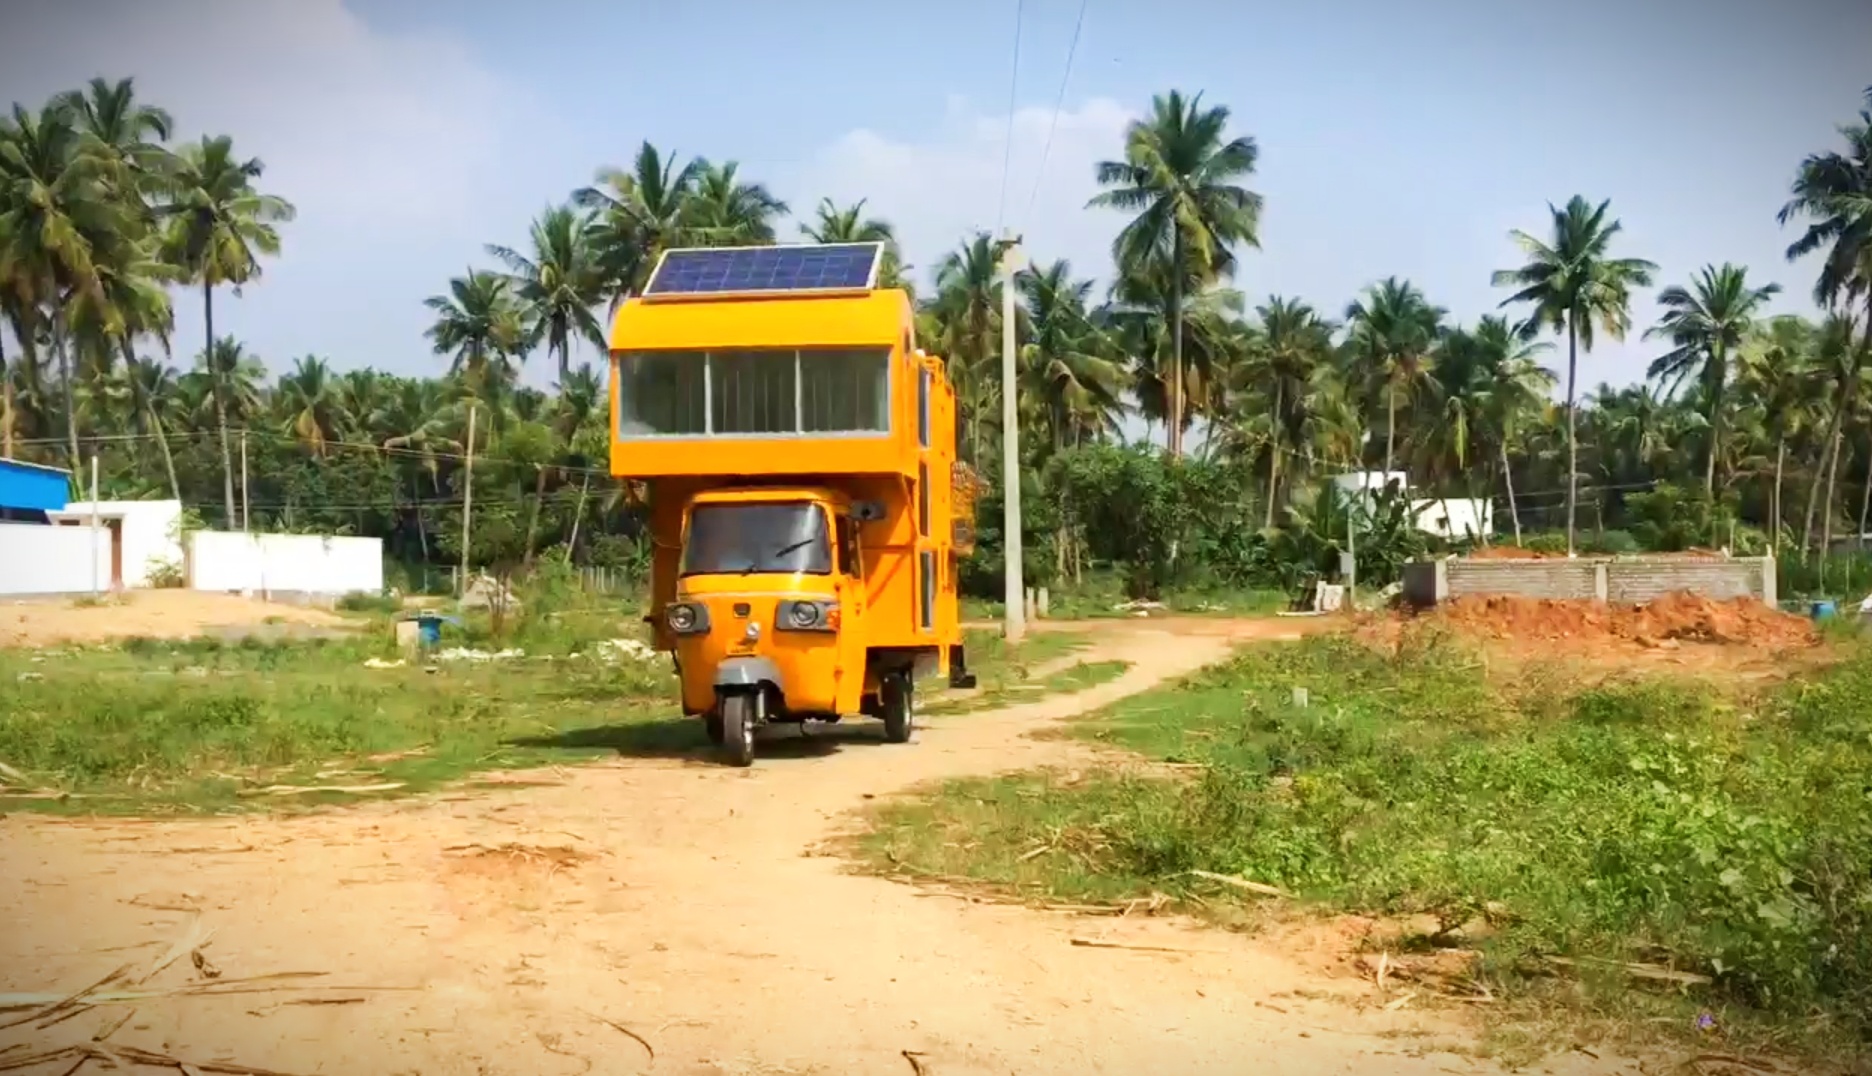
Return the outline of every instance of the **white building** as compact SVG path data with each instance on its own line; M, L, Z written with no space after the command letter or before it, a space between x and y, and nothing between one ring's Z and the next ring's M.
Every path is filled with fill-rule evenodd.
M1412 507L1417 528L1426 533L1448 540L1484 538L1493 535L1492 516L1493 500L1485 498L1470 499L1412 499Z
M1484 538L1493 535L1493 504L1490 498L1458 499L1414 498L1410 500L1414 521L1419 531L1448 540ZM1408 494L1409 486L1407 471L1370 471L1334 475L1332 481L1334 486L1348 494L1362 494L1374 499L1378 492L1391 485Z
M182 506L178 500L144 501L69 502L63 510L46 512L49 523L60 526L87 527L94 521L109 536L109 575L103 582L106 589L126 589L150 587L152 575L165 569L181 573L185 565L181 532Z

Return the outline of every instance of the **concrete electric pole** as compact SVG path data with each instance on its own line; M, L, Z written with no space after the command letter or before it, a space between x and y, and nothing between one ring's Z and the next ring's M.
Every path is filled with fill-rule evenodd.
M1005 581L1005 616L1004 637L1010 644L1020 641L1025 631L1025 617L1020 492L1020 458L1018 445L1016 296L1015 275L1023 266L1019 237L1010 236L997 242L1002 280L1002 366L1001 375L1003 455Z

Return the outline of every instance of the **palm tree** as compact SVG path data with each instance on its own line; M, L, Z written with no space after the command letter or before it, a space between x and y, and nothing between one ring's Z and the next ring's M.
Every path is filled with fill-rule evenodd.
M247 354L239 343L230 336L215 341L197 356L194 375L206 390L219 432L223 458L224 481L226 485L227 525L232 529L247 520L235 515L232 491L232 470L229 425L232 416L244 420L259 407L258 383L264 378L264 368L257 359Z
M413 513L420 547L425 563L430 555L419 478L426 475L434 492L441 492L441 452L460 452L461 443L448 435L453 419L449 403L444 399L441 382L428 379L397 379L370 417L370 425L386 433L380 443L383 449L414 461L415 467L410 475Z
M170 137L175 125L166 109L137 102L132 78L125 78L113 83L101 78L92 78L85 89L70 91L55 100L74 115L80 127L94 139L99 153L117 172L114 195L133 203L141 217L150 215L146 199L158 192L174 161L163 143Z
M770 244L775 240L774 219L788 213L788 205L771 194L763 184L742 182L738 175L738 162L731 161L718 165L699 159L695 183L686 205L687 222L694 235L706 245Z
M1811 323L1797 316L1782 316L1757 327L1738 353L1738 387L1742 396L1755 402L1763 429L1775 442L1775 456L1769 518L1771 551L1778 556L1781 533L1785 519L1782 504L1783 480L1789 441L1811 416L1814 404L1825 391L1813 363L1816 330Z
M1000 311L997 258L991 238L985 233L981 233L944 257L938 265L935 280L936 294L931 308L942 327L941 349L947 360L950 376L967 405L972 459L981 461L981 421L998 396L999 378L991 367L993 332L998 324Z
M509 268L509 290L522 308L528 344L544 343L557 360L559 378L564 381L570 368L570 348L575 334L603 351L606 345L604 329L592 312L604 289L604 278L591 237L590 217L566 206L547 209L531 226L531 258L504 246L491 245L486 249Z
M1237 375L1236 390L1250 390L1254 399L1268 401L1269 439L1268 480L1264 526L1274 526L1283 456L1301 454L1305 449L1309 411L1307 404L1332 356L1332 326L1304 301L1272 295L1254 311L1260 328L1247 349Z
M172 452L161 415L170 408L177 391L176 371L164 362L154 359L143 359L132 356L126 362L119 381L138 432L154 438L160 446L172 496L177 502L183 499Z
M313 354L297 359L292 370L280 378L274 403L283 417L285 430L314 455L322 457L337 428L337 402L334 381L329 364Z
M63 386L69 461L75 472L79 457L73 373L66 345L69 326L66 309L75 296L103 303L103 268L134 235L134 223L109 188L111 165L94 140L77 126L70 109L55 100L35 115L16 103L10 121L0 128L0 265L7 265L16 302L29 307L48 302L52 346ZM37 322L36 315L21 337L23 346Z
M1020 350L1020 391L1042 405L1051 447L1058 452L1070 439L1076 443L1088 432L1095 435L1116 430L1121 413L1126 371L1104 353L1102 335L1090 322L1088 301L1094 282L1074 279L1065 259L1019 274L1015 283L1023 298L1029 329L1029 342Z
M1493 273L1493 285L1518 289L1500 305L1531 303L1534 308L1523 327L1529 336L1544 327L1565 331L1568 343L1566 410L1567 448L1567 550L1572 554L1576 524L1578 455L1576 420L1577 355L1581 344L1590 353L1595 337L1595 326L1613 340L1622 340L1630 326L1629 312L1632 289L1650 285L1657 266L1638 258L1611 258L1608 247L1623 227L1616 219L1608 220L1609 200L1593 206L1576 194L1563 209L1549 205L1551 234L1546 242L1518 229L1510 234L1529 259L1522 267Z
M1824 250L1822 267L1813 289L1816 303L1839 312L1856 299L1865 302L1864 348L1847 350L1853 367L1839 388L1846 394L1838 398L1822 448L1822 461L1830 503L1846 413L1850 410L1859 384L1858 370L1865 354L1872 351L1872 88L1868 88L1857 122L1839 128L1848 145L1845 153L1831 152L1810 155L1800 165L1791 188L1791 196L1778 215L1783 226L1796 219L1808 220L1807 229L1786 251L1790 262ZM1821 484L1817 480L1810 495L1803 549L1811 538L1814 506ZM1823 530L1822 543L1827 540L1830 526Z
M450 294L429 297L424 304L438 315L425 334L434 344L435 353L451 357L449 372L483 389L510 378L509 359L519 351L525 336L521 309L513 298L511 278L492 272L471 270L464 276L450 279Z
M1431 305L1417 286L1393 276L1368 289L1365 297L1349 304L1344 315L1349 329L1347 344L1362 376L1356 380L1376 386L1386 403L1387 425L1384 469L1387 477L1394 469L1398 404L1409 403L1419 390L1434 386L1430 359L1441 329L1445 309Z
M1716 463L1721 443L1724 397L1731 357L1753 330L1757 313L1780 288L1772 282L1759 288L1748 285L1745 268L1727 263L1721 266L1704 266L1688 289L1676 285L1665 289L1658 298L1665 311L1657 325L1645 333L1647 339L1660 337L1672 341L1674 349L1650 363L1646 376L1672 382L1672 393L1692 378L1701 382L1710 428L1704 491L1714 496Z
M1551 347L1548 343L1524 340L1503 317L1484 316L1467 336L1480 369L1473 386L1480 393L1479 410L1481 432L1496 441L1516 544L1521 544L1522 532L1514 488L1510 447L1530 420L1539 415L1557 381L1552 372L1540 364L1537 357Z
M692 160L678 168L673 157L666 160L647 140L640 146L630 171L606 168L597 174L597 185L579 189L572 195L575 205L595 212L591 237L615 302L640 292L662 251L687 244L691 237L688 229L689 203L703 162Z
M884 254L879 273L879 286L883 288L910 288L903 274L908 267L902 264L901 252L893 226L888 221L864 216L865 198L845 207L839 207L829 198L825 198L815 207L815 221L800 225L802 236L820 244L878 242L884 244Z
M1181 455L1184 404L1182 386L1184 298L1191 279L1200 282L1232 274L1234 243L1258 246L1258 221L1263 199L1235 182L1252 174L1259 154L1255 141L1247 136L1224 141L1229 112L1226 107L1201 108L1201 94L1186 100L1179 91L1154 98L1151 117L1133 122L1127 129L1124 160L1100 162L1095 177L1106 190L1092 199L1090 205L1115 208L1135 214L1114 242L1114 258L1121 272L1146 265L1158 254L1167 254L1172 271L1165 318L1172 324L1168 444L1172 456Z
M1823 321L1812 346L1811 361L1823 390L1822 398L1829 413L1827 433L1820 443L1820 452L1810 488L1803 530L1802 549L1811 548L1815 533L1816 510L1823 501L1826 506L1819 531L1820 549L1825 551L1830 545L1832 512L1846 415L1854 409L1865 373L1867 345L1853 341L1854 323L1848 315L1832 314Z
M231 284L238 296L241 286L260 276L259 255L277 255L281 246L275 225L292 221L296 209L284 199L257 191L254 186L265 170L259 158L237 159L229 137L203 137L201 141L183 146L167 185L165 213L170 217L165 246L170 260L202 288L205 339L211 343L206 353L211 356L219 349L213 323L213 293L218 285ZM229 520L234 519L233 461L224 418L221 423L225 509ZM225 407L217 396L217 408Z
M1214 418L1215 405L1244 342L1241 322L1246 303L1239 291L1214 283L1188 288L1182 300L1183 317L1179 320L1162 317L1175 288L1167 252L1143 265L1123 270L1113 285L1111 300L1098 314L1134 367L1133 394L1147 422L1163 421L1168 426L1174 396L1195 404L1179 412L1178 442L1201 413ZM1183 362L1174 362L1174 324L1183 325Z

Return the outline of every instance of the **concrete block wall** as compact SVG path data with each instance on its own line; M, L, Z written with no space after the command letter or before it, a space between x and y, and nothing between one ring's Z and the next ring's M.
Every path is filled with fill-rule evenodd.
M1771 558L1698 559L1678 558L1635 558L1612 562L1608 567L1607 599L1615 602L1636 604L1649 601L1673 591L1690 591L1721 600L1742 597L1756 597L1771 605L1776 601L1775 576Z
M1553 599L1591 599L1600 595L1596 585L1597 561L1581 559L1572 560L1469 560L1459 558L1449 562L1447 595L1451 597L1487 594L1504 594Z
M1689 591L1720 600L1753 596L1772 606L1777 601L1775 564L1772 557L1741 558L1629 557L1526 560L1471 560L1459 558L1411 563L1404 568L1403 591L1408 602L1423 607L1449 598L1478 595L1508 595L1552 599L1593 599L1632 604L1645 602L1674 591Z

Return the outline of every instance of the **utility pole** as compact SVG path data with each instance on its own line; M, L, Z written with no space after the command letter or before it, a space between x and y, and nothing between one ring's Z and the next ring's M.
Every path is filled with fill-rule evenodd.
M101 592L100 574L98 566L98 534L100 527L98 497L99 499L99 464L96 452L91 456L90 481L91 522L90 527L91 536L92 590L94 595Z
M241 512L243 533L251 533L248 470L248 444L247 431L242 429L240 444L241 488Z
M465 595L468 584L469 548L471 529L472 497L472 482L477 406L471 402L467 437L464 492L464 511L461 556L458 585L458 597Z
M1005 616L1004 637L1010 644L1020 642L1025 631L1023 560L1020 495L1020 459L1018 441L1016 296L1015 275L1023 265L1019 237L1010 235L996 243L1002 277L1002 352L1001 377L1003 452L1005 583Z

